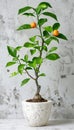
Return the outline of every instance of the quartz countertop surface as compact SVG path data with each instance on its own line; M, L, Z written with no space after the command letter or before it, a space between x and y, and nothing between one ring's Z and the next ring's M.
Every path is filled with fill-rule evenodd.
M39 127L31 127L26 124L24 119L0 119L0 130L74 130L74 120L73 119L63 120L50 120L47 126Z

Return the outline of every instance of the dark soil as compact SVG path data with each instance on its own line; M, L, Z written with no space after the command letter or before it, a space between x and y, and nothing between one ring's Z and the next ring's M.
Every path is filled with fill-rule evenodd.
M27 102L47 102L46 98L45 100L41 95L35 95L33 99L29 99L25 101Z
M47 102L47 100L45 99L40 100L38 99L29 99L25 101L28 102Z

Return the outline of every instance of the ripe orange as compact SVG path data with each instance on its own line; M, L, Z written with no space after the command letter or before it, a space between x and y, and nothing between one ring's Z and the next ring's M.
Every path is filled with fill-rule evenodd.
M59 31L58 30L54 30L53 33L54 36L58 36L59 35Z
M31 25L31 28L36 28L37 26L38 25L34 22L33 22L29 25Z

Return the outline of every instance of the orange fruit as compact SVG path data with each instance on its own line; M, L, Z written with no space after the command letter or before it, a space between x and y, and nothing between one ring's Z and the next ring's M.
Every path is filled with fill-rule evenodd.
M58 30L54 30L53 33L54 36L58 36L59 35L59 31Z
M31 28L36 28L37 26L38 25L34 22L33 22L29 25L31 25Z

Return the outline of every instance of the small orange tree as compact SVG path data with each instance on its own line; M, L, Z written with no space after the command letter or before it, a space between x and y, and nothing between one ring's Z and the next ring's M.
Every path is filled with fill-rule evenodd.
M44 60L45 59L54 61L60 58L60 57L56 52L55 54L55 50L57 50L57 48L56 46L49 48L50 43L54 40L55 41L58 43L59 43L59 38L64 39L62 40L67 40L66 36L59 32L58 30L60 26L60 22L59 24L58 21L57 16L53 13L45 10L53 7L47 2L40 2L36 8L29 6L24 7L20 9L19 8L18 14L23 14L21 15L35 17L37 18L37 21L33 22L29 24L25 24L21 26L16 30L21 31L19 30L33 29L31 30L36 29L34 30L38 29L39 31L38 35L35 35L29 38L29 41L25 42L24 45L20 46L17 46L16 48L9 46L7 46L8 52L12 57L12 61L8 62L6 65L6 67L8 67L15 64L18 64L17 71L12 73L12 76L14 76L18 74L24 74L24 71L28 76L29 77L25 79L21 82L21 86L25 85L27 83L32 79L35 81L37 89L36 93L34 98L38 99L39 98L43 98L40 95L40 93L41 85L40 85L38 80L41 76L45 76L45 73L41 72L40 73L40 68ZM30 59L28 54L25 54L22 58L20 57L22 56L18 55L18 51L23 48L28 48L32 57L32 59ZM44 24L49 21L48 20L48 19L44 16L47 16L53 18L56 22L52 25L45 26ZM35 75L34 77L31 73L30 75L30 70L34 71ZM28 11L31 10L31 12ZM44 52L45 56L43 54Z

